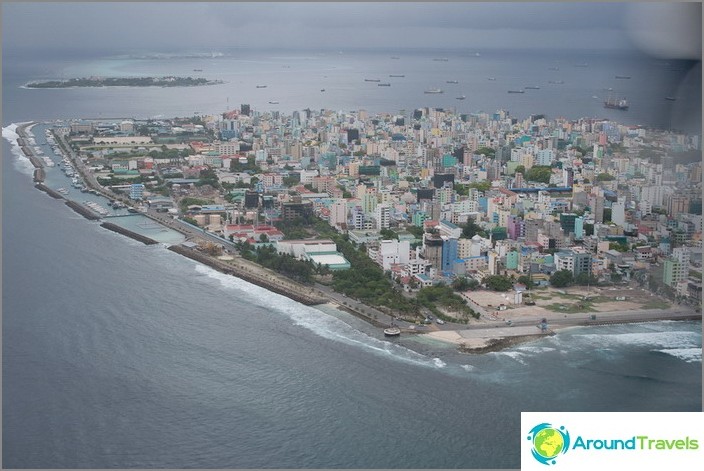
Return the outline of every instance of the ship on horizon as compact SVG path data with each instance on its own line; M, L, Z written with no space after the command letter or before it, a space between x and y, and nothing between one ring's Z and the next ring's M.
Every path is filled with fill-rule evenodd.
M609 98L604 102L604 107L608 109L616 109L625 111L629 109L629 105L626 99L617 100Z

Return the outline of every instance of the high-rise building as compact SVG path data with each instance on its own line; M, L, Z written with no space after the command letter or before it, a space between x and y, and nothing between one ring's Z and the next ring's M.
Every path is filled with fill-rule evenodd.
M453 265L455 261L458 257L458 239L446 237L442 237L442 272L453 272Z
M140 183L141 184L131 184L130 187L130 191L129 195L131 199L136 200L142 200L143 198L143 194L145 187L145 185Z
M391 208L389 204L382 203L377 205L375 209L375 215L376 229L388 229L390 226L391 212Z
M619 226L624 226L626 222L625 206L624 202L612 202L612 208L611 221L615 224Z
M673 193L667 197L667 212L670 217L673 217L678 214L683 213L687 213L689 209L689 198L684 195Z
M424 234L423 249L423 256L437 272L442 270L443 252L443 239L439 236L426 233Z

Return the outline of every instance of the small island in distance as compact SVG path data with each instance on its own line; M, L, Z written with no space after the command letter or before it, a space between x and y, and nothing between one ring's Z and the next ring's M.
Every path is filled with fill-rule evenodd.
M115 87L119 86L138 87L182 87L212 85L225 83L223 81L217 80L209 80L201 78L166 76L167 77L102 77L74 78L66 80L59 80L39 82L31 82L25 85L28 88L60 88L83 87Z

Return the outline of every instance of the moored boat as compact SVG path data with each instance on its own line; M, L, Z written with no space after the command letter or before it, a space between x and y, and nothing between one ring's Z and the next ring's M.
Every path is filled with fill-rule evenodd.
M397 327L392 325L388 328L384 329L384 335L388 337L400 336L401 330Z

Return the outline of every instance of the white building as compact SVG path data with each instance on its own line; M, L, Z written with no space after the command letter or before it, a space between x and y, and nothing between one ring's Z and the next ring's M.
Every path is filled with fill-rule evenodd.
M393 239L395 240L381 240L376 257L376 261L385 271L390 270L392 265L397 264L408 264L410 261L410 241L400 241Z
M390 225L391 207L387 204L378 204L375 209L375 213L376 229L388 229Z
M611 218L612 222L619 226L623 227L626 221L625 218L625 202L614 202L612 205L612 213Z

